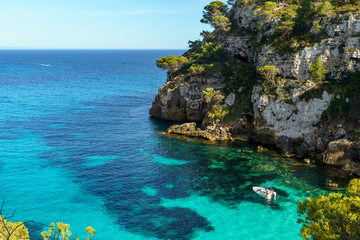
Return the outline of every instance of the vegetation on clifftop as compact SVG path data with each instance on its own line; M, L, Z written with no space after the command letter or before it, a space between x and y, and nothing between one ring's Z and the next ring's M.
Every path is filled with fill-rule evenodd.
M194 76L199 76L203 75L208 76L217 74L221 74L227 76L232 75L232 72L236 69L237 61L231 54L218 43L215 40L215 34L205 31L204 31L200 34L203 38L203 40L189 41L189 50L181 56L176 57L172 56L169 56L158 59L156 63L158 67L168 70L169 79L173 79L170 76L182 74L184 78ZM220 1L214 1L204 7L203 17L200 21L203 23L209 24L214 28L216 33L222 33L230 30L231 25L230 20L226 16L229 7L224 3Z
M293 0L273 1L251 0L246 0L242 1L237 1L237 6L242 7L250 6L256 4L255 14L260 15L266 25L275 23L275 30L272 34L263 35L262 39L253 42L253 45L258 47L265 44L271 44L279 53L284 54L289 53L314 44L327 37L327 33L323 30L325 22L321 19L328 19L328 22L336 22L345 17L340 14L346 13L355 14L360 12L360 0L335 0L331 1L317 0ZM264 29L263 22L257 31ZM309 31L313 28L316 31Z
M244 68L245 63L241 61L219 44L223 38L229 35L233 36L250 35L253 54L257 54L265 45L271 45L275 51L285 58L293 52L312 45L328 37L324 28L329 24L338 23L344 19L360 13L360 0L335 0L331 1L317 0L284 0L280 1L246 0L236 1L228 1L228 5L219 1L214 1L204 7L202 22L208 24L214 28L214 32L202 31L202 40L189 41L189 50L180 57L169 56L159 59L156 64L163 69L168 69L169 82L174 78L188 80L192 77L221 77L225 82L225 86L221 91L226 94L235 93L236 99L233 106L229 108L229 115L238 115L245 111L252 112L252 104L250 100L253 86L262 79L263 94L268 94L269 98L282 100L291 104L289 81L295 81L298 86L305 84L303 80L285 79L281 72L276 66L268 65L263 66L254 71L247 71L250 69L255 70L254 63L250 62ZM301 98L305 98L315 92L325 89L330 93L340 97L333 99L328 110L324 112L323 119L333 119L333 115L346 115L349 108L349 102L357 96L348 96L352 88L358 90L357 84L359 76L354 73L350 84L337 84L328 82L328 70L323 59L319 57L308 68L311 84L316 85L312 90L305 92ZM250 7L261 19L257 28L250 29L240 28L234 14L236 8L245 8Z

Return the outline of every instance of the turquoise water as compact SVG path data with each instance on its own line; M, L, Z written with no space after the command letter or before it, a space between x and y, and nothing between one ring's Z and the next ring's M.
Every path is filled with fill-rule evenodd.
M256 146L248 144L210 144L197 140L165 136L156 132L166 130L170 123L148 117L148 111L158 88L165 82L166 74L155 67L155 59L167 55L179 55L183 51L0 51L0 182L0 191L7 201L5 207L8 213L17 208L15 220L21 221L32 220L46 224L53 222L65 222L70 224L72 233L84 237L84 227L91 226L97 230L96 239L223 239L300 239L296 209L298 200L328 192L324 185L325 179L329 177L345 185L348 178L334 169L302 165L295 159L285 159L271 151L257 152ZM253 185L264 186L270 183L279 194L275 203L266 203L251 191ZM43 229L42 225L28 224L31 239L40 239L39 234Z

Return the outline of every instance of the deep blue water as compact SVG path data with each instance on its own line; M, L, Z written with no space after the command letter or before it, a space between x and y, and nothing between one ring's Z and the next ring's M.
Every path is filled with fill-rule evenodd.
M70 230L76 235L84 236L84 228L90 225L97 230L96 240L139 239L300 239L296 209L298 200L328 192L324 187L325 178L330 177L346 184L346 177L337 171L320 167L302 165L295 159L285 159L270 151L257 153L256 146L245 144L210 144L197 140L169 137L159 134L158 131L165 131L169 123L149 117L148 111L159 87L166 81L165 73L154 66L156 59L166 55L180 55L184 51L43 51L0 51L0 191L7 201L5 207L9 212L17 208L15 220L21 221L32 220L46 224L53 222L65 222L71 224ZM251 191L251 186L272 184L278 193L277 203L267 204ZM31 239L40 239L39 233L45 228L35 224L28 224Z

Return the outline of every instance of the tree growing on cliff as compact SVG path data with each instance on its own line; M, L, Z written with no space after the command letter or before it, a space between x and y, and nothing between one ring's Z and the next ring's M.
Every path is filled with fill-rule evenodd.
M206 42L210 42L214 40L215 39L215 35L212 33L208 31L203 30L200 34L200 36L202 36L204 41Z
M275 29L276 34L280 35L279 36L279 39L283 41L289 41L290 39L291 34L293 30L294 24L295 24L293 20L292 22L292 17L290 14L286 13L284 14L283 14L280 20L276 26Z
M169 73L173 73L181 68L181 66L187 63L188 63L188 59L186 57L182 56L167 56L161 58L156 61L156 65L164 70L166 70L167 69Z
M260 15L264 20L266 22L270 22L272 19L275 14L276 16L276 13L278 5L276 2L268 1L263 4L265 5L254 10L256 15Z
M335 14L334 10L334 6L328 1L326 1L322 3L317 7L317 14L321 17L330 17Z
M314 0L302 0L300 4L300 6L297 10L297 13L295 18L294 33L295 35L299 37L305 34L307 34L311 26L312 21L313 23L313 18L315 13L315 9L314 9L312 4Z
M213 21L216 29L223 31L229 31L230 29L231 24L229 18L226 17L222 15L217 15L213 17Z
M270 65L265 65L257 70L260 75L268 81L275 85L275 79L276 75L280 72L280 70L274 66Z
M325 65L322 58L320 57L318 57L315 63L312 63L309 69L310 78L314 81L317 82L323 81L324 80L326 75L328 72L325 67Z
M203 17L200 21L203 23L212 24L212 19L214 15L218 13L222 14L222 15L226 13L228 9L226 4L220 1L214 1L204 7L203 13Z
M204 7L203 13L203 17L200 21L200 22L209 24L215 28L217 30L227 31L230 30L231 25L230 21L225 15L227 12L228 8L226 4L220 1L214 1Z
M301 237L308 240L311 239L326 240L347 239L351 240L360 239L360 179L354 179L350 181L346 194L336 193L331 193L327 196L321 196L314 198L309 198L304 201L299 201L298 210L299 217L298 222L303 224L301 231Z

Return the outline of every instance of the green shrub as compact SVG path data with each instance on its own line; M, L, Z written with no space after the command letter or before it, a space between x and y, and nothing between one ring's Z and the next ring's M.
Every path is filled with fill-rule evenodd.
M268 1L263 4L265 5L259 8L255 9L254 13L261 16L264 20L268 22L269 21L276 15L276 12L278 5L276 2Z
M212 33L208 31L202 31L200 34L200 36L202 36L204 41L206 42L210 42L214 40L215 39L215 35Z
M169 73L172 73L180 69L184 64L188 63L189 60L185 57L183 56L167 56L161 58L156 61L156 65L164 70L166 70L167 69Z
M347 132L350 136L351 135L355 136L360 137L360 130L350 129L352 130L348 130Z
M352 122L354 116L348 113L352 102L357 98L359 98L360 86L360 72L356 72L352 74L349 83L345 84L333 84L329 85L330 92L339 97L332 99L328 108L328 109L323 112L321 118L324 121L333 119L335 117L346 117L351 119ZM354 107L358 107L355 104Z
M206 90L202 92L204 96L205 100L205 102L210 102L213 97L215 96L216 92L213 88L206 88Z
M193 64L189 69L190 76L191 75L201 75L205 70L205 66L201 64Z
M328 1L326 1L322 3L318 6L317 10L317 14L320 16L326 17L330 17L335 14L334 10L334 6Z
M252 90L252 88L254 84L254 79L256 79L256 71L253 65L246 65L237 69L236 72L230 81L226 82L225 87L224 85L223 91L227 94L231 93L232 92L236 93L240 87L244 87Z
M321 57L317 58L316 62L311 64L309 71L310 77L313 81L318 82L325 80L325 77L328 72L325 67L324 63Z
M226 108L224 108L220 106L213 106L209 111L208 113L210 117L216 119L220 119L220 120L224 118L229 112L230 111Z

